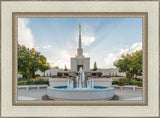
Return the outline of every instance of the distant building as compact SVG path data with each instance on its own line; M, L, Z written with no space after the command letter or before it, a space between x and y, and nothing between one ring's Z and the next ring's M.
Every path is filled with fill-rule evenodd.
M126 76L126 73L122 72L124 73L120 72L119 72L118 68L110 68L108 69L98 69L98 71L102 72L102 75L105 76L105 75L108 76Z
M125 77L126 75L127 74L118 71L118 68L112 68L108 69L99 69L96 71L92 71L90 70L91 73L100 73L101 71L102 75L103 76L121 76ZM50 69L45 71L45 73L40 71L41 70L36 71L35 74L35 75L39 74L37 75L44 76L57 76L58 71L59 72L63 74L66 73L71 73L71 71L70 70L66 71L63 70L65 69L56 69L52 68Z
M37 74L41 76L57 76L57 73L60 72L64 72L64 69L56 69L53 68L49 69L44 72L42 72L39 70L35 72L35 75L37 75Z
M79 45L77 51L77 55L69 60L72 60L70 61L71 63L71 70L65 71L63 70L65 69L52 69L54 68L44 71L46 72L41 72L40 70L36 71L35 74L39 74L41 76L54 76L58 74L58 73L62 73L63 74L68 73L68 74L73 76L78 73L78 72L81 67L87 76L92 75L93 72L95 74L102 73L102 75L111 76L126 76L125 73L120 73L117 68L105 69L99 69L96 71L92 71L90 68L90 58L88 57L86 58L83 54L83 49L81 45L81 25L79 25Z

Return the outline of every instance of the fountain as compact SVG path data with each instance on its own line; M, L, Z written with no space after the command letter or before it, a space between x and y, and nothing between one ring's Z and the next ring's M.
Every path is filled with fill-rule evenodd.
M47 95L52 99L56 98L63 99L82 100L88 100L105 99L111 99L113 97L114 93L114 88L110 87L96 86L94 86L94 80L90 79L88 81L85 77L85 75L82 68L80 68L80 70L78 74L78 76L76 76L75 81L71 78L68 77L67 85L66 86L62 86L48 87L47 90Z
M84 72L83 71L81 67L80 69L79 74L79 78L77 75L76 78L76 85L74 89L93 89L94 87L94 80L87 80L87 86L85 86L85 81L86 81ZM67 85L67 89L73 89L74 85L73 87L73 80L68 77Z

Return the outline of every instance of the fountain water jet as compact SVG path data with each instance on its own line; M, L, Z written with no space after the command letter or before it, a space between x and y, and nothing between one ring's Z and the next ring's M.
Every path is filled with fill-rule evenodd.
M79 75L80 76L76 76L76 82L75 80L76 84L76 85L77 86L73 87L73 80L72 79L68 77L67 88L70 89L93 89L94 87L94 80L87 80L87 86L85 86L85 82L86 80L85 75L82 68L80 68Z
M66 86L62 86L50 87L47 88L47 94L51 99L54 98L66 99L79 100L87 100L104 99L111 99L113 97L114 93L114 88L110 87L96 86L94 86L94 79L86 80L85 75L82 68L80 68L80 70L78 74L78 76L76 76L75 81L71 78L68 77L68 80ZM74 86L74 82L76 82L75 85L77 86ZM87 83L85 86L85 82Z

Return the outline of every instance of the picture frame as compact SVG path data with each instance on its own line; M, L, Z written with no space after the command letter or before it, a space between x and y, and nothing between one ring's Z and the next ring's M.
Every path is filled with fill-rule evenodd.
M159 118L159 31L159 1L96 1L8 1L2 1L1 2L1 116L4 117L152 117ZM17 18L21 17L143 17L143 44L144 58L143 69L144 77L146 78L143 82L143 101L99 101L98 102L94 101L18 101L17 98L17 49L16 51L17 43ZM29 114L26 112L28 110Z

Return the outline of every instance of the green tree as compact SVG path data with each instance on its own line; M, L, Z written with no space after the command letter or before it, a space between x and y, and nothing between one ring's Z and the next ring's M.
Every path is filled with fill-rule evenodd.
M94 66L93 71L97 71L97 66L96 62L94 62Z
M135 74L138 75L142 75L142 50L138 51L137 51L131 54L127 54L126 56L122 55L121 58L122 59L117 60L114 64L119 70L119 72L125 72L127 77L131 80L132 79L133 79Z
M57 66L52 67L55 69L59 69L59 67Z
M68 70L65 64L65 68L64 71L67 71Z
M43 72L48 69L50 69L49 63L47 63L47 60L45 56L41 55L41 53L36 51L33 47L32 49L26 48L23 44L22 46L18 44L18 72L21 72L26 74L24 75L28 78L32 78L33 74L34 76L35 71L39 70L38 69Z

